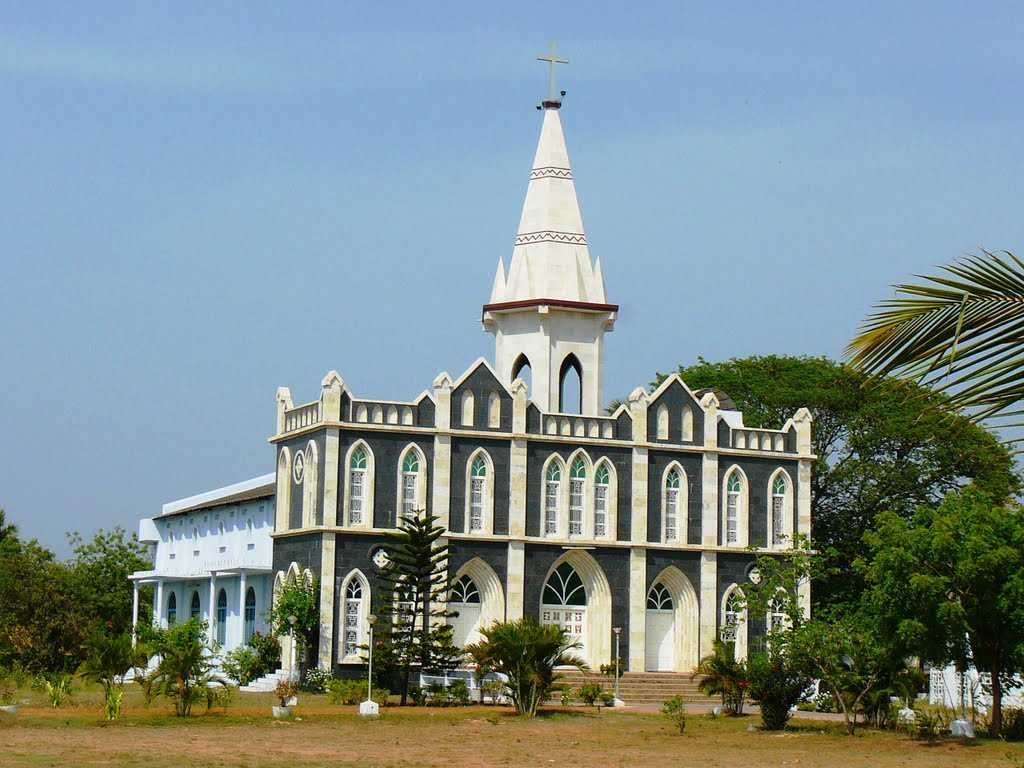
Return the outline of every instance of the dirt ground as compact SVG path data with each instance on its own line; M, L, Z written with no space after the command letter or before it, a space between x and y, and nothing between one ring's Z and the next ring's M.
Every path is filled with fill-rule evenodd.
M26 705L17 716L0 715L0 766L232 766L443 766L447 768L478 766L686 766L873 766L970 766L1012 768L1024 764L1024 745L987 741L966 745L951 741L928 747L903 735L866 731L855 737L844 736L836 723L795 719L791 728L780 735L760 731L758 717L715 719L694 713L689 719L685 736L677 735L658 714L623 711L560 711L529 721L517 719L507 708L385 708L380 720L361 720L351 707L330 706L322 697L302 696L295 721L272 721L269 697L240 695L226 713L216 711L183 719L172 717L163 704L143 707L137 697L128 699L126 717L112 725L100 720L98 702L78 700L58 710Z

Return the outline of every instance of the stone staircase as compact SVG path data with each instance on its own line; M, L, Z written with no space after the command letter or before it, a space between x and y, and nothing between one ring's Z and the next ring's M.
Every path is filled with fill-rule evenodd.
M625 672L619 682L619 695L627 706L659 704L676 695L682 695L688 703L714 705L721 703L720 698L706 696L698 690L698 680L691 681L689 673L657 672L634 673ZM572 670L561 674L560 684L566 684L574 691L586 682L596 682L609 690L614 690L614 683L611 677Z
M277 670L261 677L251 682L247 685L239 687L239 692L254 693L261 693L274 692L278 683L289 678L292 674L283 670Z

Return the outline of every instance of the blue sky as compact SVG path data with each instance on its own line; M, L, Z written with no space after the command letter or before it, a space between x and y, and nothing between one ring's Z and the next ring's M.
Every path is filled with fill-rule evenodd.
M534 106L545 91L545 68L533 59L554 37L571 63L559 73L567 95L563 118L592 253L602 257L610 298L623 308L607 348L606 397L620 396L681 362L775 352L838 355L868 309L895 282L980 247L1024 251L1021 203L1024 113L1023 11L1019 4L597 3L353 3L295 4L223 3L55 4L0 4L0 372L0 503L24 532L65 553L64 531L126 525L157 512L162 502L272 470L275 387L289 385L298 402L314 398L322 375L333 367L359 395L406 399L423 390L441 369L457 373L493 346L478 324L499 256L508 260L540 122Z

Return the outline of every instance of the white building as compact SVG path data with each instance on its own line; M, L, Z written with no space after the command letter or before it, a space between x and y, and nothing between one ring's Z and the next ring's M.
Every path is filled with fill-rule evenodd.
M133 627L137 624L139 585L149 584L154 586L153 616L159 626L166 627L194 616L209 622L209 638L226 651L242 645L256 632L267 633L267 614L271 601L272 541L275 475L272 473L204 493L164 504L160 516L140 520L139 539L153 547L154 570L133 573Z

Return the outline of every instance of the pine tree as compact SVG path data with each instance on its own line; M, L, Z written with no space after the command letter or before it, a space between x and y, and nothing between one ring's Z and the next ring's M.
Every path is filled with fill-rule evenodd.
M402 681L401 704L406 704L411 674L414 667L426 672L445 672L458 666L465 653L452 642L452 629L446 621L455 614L447 609L450 586L448 575L448 545L441 540L446 530L437 524L438 517L424 512L416 512L401 519L398 530L390 533L385 548L389 564L379 573L377 594L382 596L378 614L380 618L374 650L374 661L381 673L398 672Z

